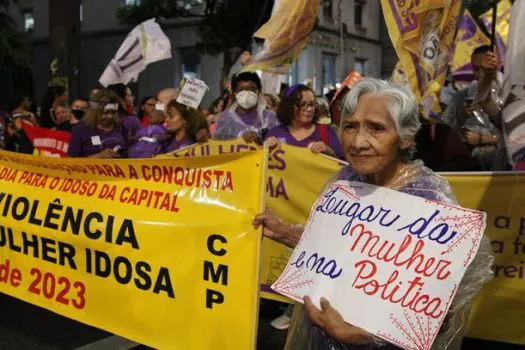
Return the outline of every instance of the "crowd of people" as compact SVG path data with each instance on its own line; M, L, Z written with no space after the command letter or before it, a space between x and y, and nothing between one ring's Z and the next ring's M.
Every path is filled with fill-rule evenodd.
M32 154L34 148L22 129L22 123L72 133L68 156L100 158L147 158L177 150L197 142L206 142L209 138L221 140L238 138L261 144L266 141L272 146L284 143L300 147L307 147L315 153L322 153L342 159L343 153L337 131L342 99L349 89L343 86L343 93L332 91L324 96L317 96L309 84L299 84L282 89L280 95L264 94L259 76L251 71L234 75L229 88L207 108L194 109L177 102L178 89L170 88L160 91L157 96L145 96L136 107L132 90L121 84L91 90L88 98L78 98L68 102L66 88L59 86L49 87L39 109L29 96L21 98L3 118L0 146L9 151ZM421 117L423 126L416 136L415 157L421 159L425 165L436 171L495 171L508 169L503 138L501 133L502 79L498 57L486 45L476 49L471 57L475 79L464 89L458 90L452 81L447 81L441 93L442 114L431 113L428 118Z
M318 96L308 84L297 84L283 89L279 96L264 94L260 78L255 72L242 72L233 76L230 87L207 108L194 109L177 101L178 89L170 88L160 91L157 96L144 96L136 110L134 94L127 86L119 85L92 89L88 98L78 98L68 103L65 88L50 87L39 112L29 97L21 99L4 119L1 146L10 151L32 154L32 144L23 131L23 123L71 133L68 157L115 159L120 158L149 158L213 139L222 140L241 138L250 143L267 144L271 149L284 144L307 148L312 152L347 161L349 165L339 174L339 178L366 182L433 200L455 204L455 199L446 181L431 171L508 170L501 130L501 82L499 58L487 46L476 48L472 56L475 80L463 90L456 91L453 83L446 84L441 93L442 113L423 117L412 94L394 83L367 78L353 86L346 86L325 96ZM275 328L284 329L294 325L288 339L299 348L341 347L341 343L359 345L374 343L374 339L364 332L349 325L333 328L329 318L343 321L326 301L321 302L323 309L318 311L306 297L305 308L297 308L293 318L291 307L272 324ZM464 298L471 299L490 275L490 247L485 244L478 254L481 254L460 286L470 293L458 292L459 300L450 311L451 318L464 309ZM265 226L265 236L292 247L297 244L303 228L284 223L269 211L255 217L254 226ZM443 341L449 341L453 328L451 322L444 324ZM319 347L306 347L306 343L315 344Z

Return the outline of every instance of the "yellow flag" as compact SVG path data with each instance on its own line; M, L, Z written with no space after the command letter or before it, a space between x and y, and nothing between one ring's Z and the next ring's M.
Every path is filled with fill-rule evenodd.
M293 0L282 0L274 13L268 22L256 32L254 36L266 40L265 46L261 52L254 56L250 64L244 67L243 71L267 70L280 72L284 67L294 62L301 53L303 49L309 40L309 36L314 27L317 18L317 14L320 7L320 0L305 0L301 1Z
M467 70L472 71L471 62L471 56L475 48L484 45L490 45L490 40L482 31L467 9L465 12L461 23L459 27L455 43L455 49L454 56L451 67L453 73L459 70Z
M407 74L407 79L410 87L419 102L423 106L422 110L425 116L433 109L439 108L439 90L443 86L446 76L449 58L453 49L453 41L456 30L458 16L461 4L458 0L447 1L443 0L381 0L383 10L390 37L402 66Z
M498 2L497 14L496 18L497 18L496 30L497 34L501 39L503 44L507 46L507 40L508 36L512 4L511 4L510 0L502 0ZM479 17L483 22L486 27L490 33L492 26L492 9L491 9Z

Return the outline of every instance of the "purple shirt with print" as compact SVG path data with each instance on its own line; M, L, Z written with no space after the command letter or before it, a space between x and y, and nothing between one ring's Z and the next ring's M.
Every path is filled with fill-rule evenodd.
M127 135L123 135L122 129L109 131L109 132L104 131L97 128L88 128L82 121L74 127L69 145L68 152L68 157L88 157L107 149L113 149L118 146L122 149L127 149Z
M169 143L165 150L165 153L176 151L182 148L187 147L195 143L191 139L186 137L187 138L181 139L183 140L177 141L174 137L171 142L172 143Z
M308 147L310 143L315 142L322 141L321 136L321 125L315 125L315 129L313 133L309 136L301 140L297 140L290 132L287 126L283 125L279 125L269 131L265 138L274 137L278 139L283 143L299 147ZM327 133L328 145L336 154L337 158L344 159L344 154L342 148L341 143L334 129L328 125L325 126Z
M216 124L216 130L211 137L214 139L233 139L241 137L243 133L250 130L254 130L261 135L265 128L267 131L278 125L277 117L274 113L268 110L264 110L262 113L262 118L259 118L257 110L247 113L243 113L237 108L236 113L240 120L237 119L232 112L228 110L223 112L217 117Z

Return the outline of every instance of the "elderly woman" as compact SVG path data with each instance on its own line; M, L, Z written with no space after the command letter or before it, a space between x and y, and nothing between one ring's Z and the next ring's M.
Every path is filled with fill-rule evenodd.
M242 72L232 77L232 90L234 93L235 102L230 108L219 115L216 119L216 129L212 136L215 139L233 139L241 137L247 142L256 142L261 143L267 131L277 125L277 120L274 113L266 109L266 104L261 94L262 84L260 79L256 73L250 72Z
M411 162L410 158L414 148L414 136L420 127L417 104L413 96L395 84L374 79L365 79L355 85L345 98L341 124L341 137L346 160L351 164L337 175L337 180L359 181L388 188L419 197L451 204L458 204L447 181L423 166L420 161ZM309 297L304 296L304 306L297 306L293 316L286 347L288 349L397 349L393 344L387 343L369 334L364 330L344 322L338 311L331 307L327 300L321 299L322 311L316 308ZM476 257L467 270L461 283L437 338L432 349L458 349L465 326L470 302L484 284L492 277L491 266L493 261L489 241L484 238ZM286 224L269 211L255 217L254 226L264 225L264 235L293 248L297 245L303 231L302 227Z
M69 146L68 153L69 157L96 158L109 159L125 157L128 147L128 133L124 126L120 122L118 113L119 109L119 98L115 95L107 91L101 91L97 97L97 107L89 109L83 119L73 130Z
M279 107L277 117L281 124L270 130L267 134L265 139L267 144L271 147L279 143L284 143L299 147L309 148L313 153L323 153L327 155L339 158L343 158L343 153L340 141L335 131L327 125L318 123L319 116L316 112L315 96L312 90L303 84L298 84L289 88L285 94L284 98Z

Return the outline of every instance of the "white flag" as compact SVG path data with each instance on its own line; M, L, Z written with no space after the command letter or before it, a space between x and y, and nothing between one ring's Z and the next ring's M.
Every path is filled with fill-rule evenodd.
M511 163L516 170L525 170L525 58L525 40L523 40L523 33L525 33L525 0L516 0L512 8L508 40L508 50L506 54L505 65L504 100L503 118L507 149L508 154Z
M106 87L109 85L121 83L126 84L132 81L136 81L140 73L151 63L171 58L171 44L169 38L165 35L155 19L151 19L142 23L133 29L128 35L120 47L116 55L111 61L99 80L100 84Z

